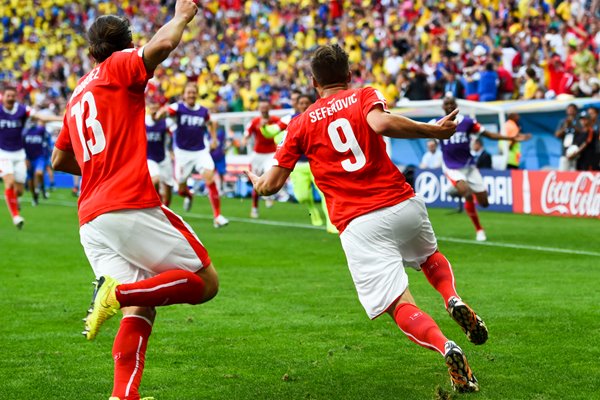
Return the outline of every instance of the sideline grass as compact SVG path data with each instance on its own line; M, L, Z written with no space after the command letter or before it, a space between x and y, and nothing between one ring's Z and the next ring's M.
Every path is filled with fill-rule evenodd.
M369 322L357 299L337 236L302 227L266 226L246 222L250 207L249 200L225 199L223 214L239 219L224 229L213 229L207 199L198 198L190 215L183 214L179 200L173 208L192 225L208 249L220 275L221 291L214 300L202 306L172 306L160 310L150 342L141 394L163 400L228 399L436 399L438 387L449 391L449 379L440 354L420 348L405 338L388 317ZM490 340L485 346L473 347L443 309L441 300L419 272L409 271L412 291L419 305L434 317L446 335L463 347L481 384L481 393L467 396L476 399L595 399L600 385L599 304L600 257L488 246L440 240L440 247L454 265L458 291L484 317L490 329ZM45 203L34 209L24 200L25 229L20 232L13 227L4 207L0 212L0 399L108 399L112 376L111 346L119 319L110 320L93 343L87 343L79 333L91 293L92 274L79 243L76 211L67 190L52 193L53 204ZM480 214L490 241L577 250L599 251L599 220L549 218L493 213ZM444 210L429 210L438 236L470 240L475 235L467 217ZM295 204L277 204L271 209L261 208L261 219L307 224L304 208Z

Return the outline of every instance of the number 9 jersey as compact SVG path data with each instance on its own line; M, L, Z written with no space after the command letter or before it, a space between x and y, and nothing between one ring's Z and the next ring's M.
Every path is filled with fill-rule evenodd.
M276 165L292 170L302 153L308 157L311 169L318 187L324 193L331 221L341 233L354 218L382 208L392 206L414 196L414 192L402 174L389 158L383 137L372 130L367 122L366 115L376 107L381 107L387 112L386 102L381 93L370 87L359 89L348 89L318 100L302 114L292 120L288 126L287 135L275 154Z
M143 53L143 49L128 49L114 53L80 80L67 105L62 128L55 145L60 150L74 154L82 173L81 190L79 201L79 220L81 225L106 212L125 209L138 209L160 206L161 202L153 186L149 175L146 158L145 100L144 93L146 85L152 74L147 72L142 57Z

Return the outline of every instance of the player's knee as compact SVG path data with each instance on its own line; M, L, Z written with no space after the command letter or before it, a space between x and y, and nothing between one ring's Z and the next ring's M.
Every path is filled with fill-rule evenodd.
M203 290L202 296L199 303L207 302L216 296L218 292L219 287L219 283L218 276L214 267L211 263L208 267L204 268L197 272L197 274L202 280L204 285Z
M489 206L489 201L486 193L482 193L484 194L476 194L477 201L479 205L480 206L485 208Z

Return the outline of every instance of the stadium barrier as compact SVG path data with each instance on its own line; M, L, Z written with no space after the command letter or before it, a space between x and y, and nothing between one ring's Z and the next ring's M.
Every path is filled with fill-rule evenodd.
M488 209L494 211L527 214L577 217L600 218L600 172L569 172L547 171L507 170L503 171L487 170L481 170L485 186L488 192L490 205ZM440 169L433 170L417 169L415 173L415 191L423 197L428 205L432 207L455 208L460 200L448 193L452 185Z

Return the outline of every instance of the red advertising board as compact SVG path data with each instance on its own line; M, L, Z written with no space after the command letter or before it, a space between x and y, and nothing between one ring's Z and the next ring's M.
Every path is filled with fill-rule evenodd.
M513 196L513 212L520 213L542 215L555 215L600 218L600 172L569 172L547 171L526 171L516 170L512 172Z

